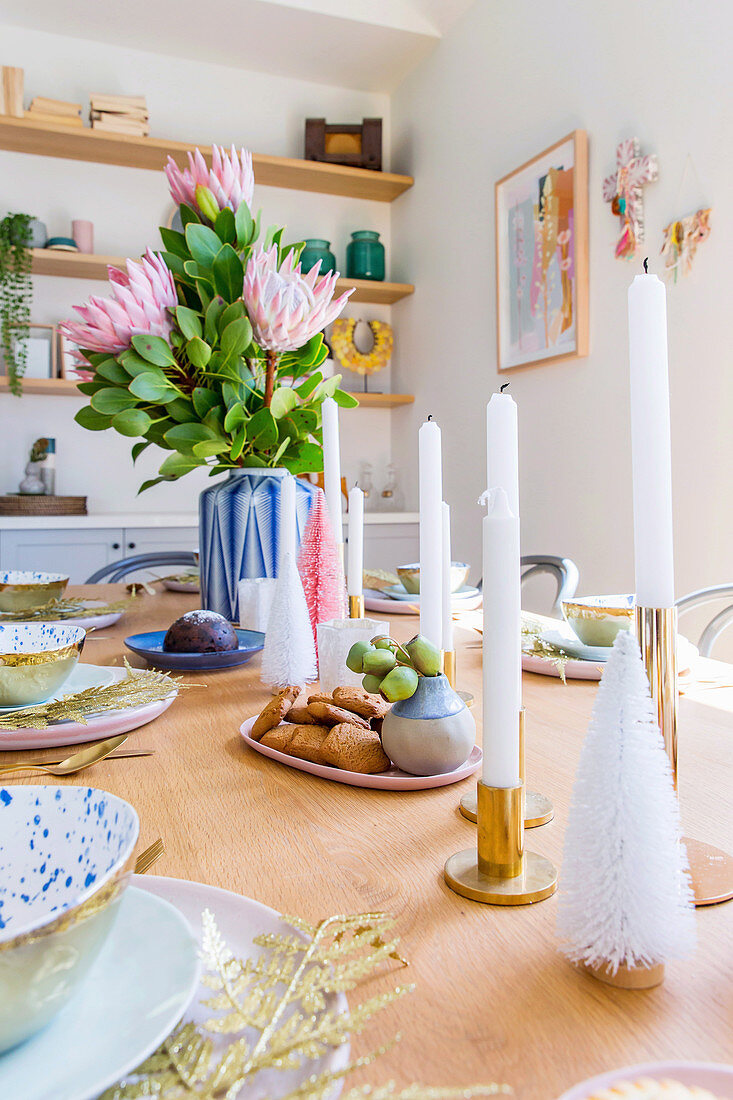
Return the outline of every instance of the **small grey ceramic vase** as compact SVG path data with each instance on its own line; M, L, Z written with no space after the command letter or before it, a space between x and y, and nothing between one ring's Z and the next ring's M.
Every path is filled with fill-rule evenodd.
M382 733L384 751L398 768L411 774L423 776L440 774L455 770L467 760L475 743L476 729L473 717L444 675L433 677L420 676L416 693L410 698L395 703L384 719Z

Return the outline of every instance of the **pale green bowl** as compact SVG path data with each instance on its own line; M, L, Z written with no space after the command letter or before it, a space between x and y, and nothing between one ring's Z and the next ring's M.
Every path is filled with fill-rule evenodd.
M61 597L70 578L66 575L40 572L11 570L13 571L0 571L0 612L8 612L25 611L39 607Z
M562 610L566 620L581 642L588 646L599 647L611 647L618 633L622 630L630 630L633 624L635 599L633 595L609 595L603 596L577 597L562 601Z
M420 591L420 566L418 562L397 567L397 573L402 584L406 591L413 595L418 595ZM458 562L451 562L451 591L456 592L466 584L470 568L469 564Z

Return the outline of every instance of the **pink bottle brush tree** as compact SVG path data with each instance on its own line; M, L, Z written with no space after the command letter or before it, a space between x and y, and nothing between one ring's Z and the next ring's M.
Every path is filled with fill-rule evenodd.
M317 627L319 623L345 618L345 584L340 555L330 522L323 492L319 491L315 498L301 542L298 566L304 590L315 642L317 647Z

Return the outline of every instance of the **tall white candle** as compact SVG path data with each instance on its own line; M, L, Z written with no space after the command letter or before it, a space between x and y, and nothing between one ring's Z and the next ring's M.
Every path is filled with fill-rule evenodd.
M630 378L636 595L639 605L653 607L671 607L674 602L674 584L670 414L667 348L666 288L655 275L642 274L635 277L628 293Z
M518 440L517 406L513 398L507 393L494 393L487 406L486 416L487 434L487 489L502 486L507 494L509 508L515 516L519 517Z
M322 405L323 450L324 458L324 492L335 539L340 545L343 541L341 477L340 448L338 407L333 398L326 398Z
M290 474L286 474L282 479L281 485L280 520L280 568L286 554L290 554L292 559L295 560L296 550L296 487L295 478Z
M430 420L422 425L419 431L419 531L420 553L420 633L438 647L442 645L442 477L441 432L437 424Z
M443 500L442 508L442 649L447 652L454 650L454 633L452 613L451 570L451 543L450 506Z
M364 509L364 493L357 486L349 490L347 581L348 596L361 596L363 591L363 553Z
M505 490L498 488L491 491L488 512L483 521L483 752L482 779L486 785L501 787L516 786L519 782L519 718L517 702L521 694L521 609L520 584L519 519L511 512Z

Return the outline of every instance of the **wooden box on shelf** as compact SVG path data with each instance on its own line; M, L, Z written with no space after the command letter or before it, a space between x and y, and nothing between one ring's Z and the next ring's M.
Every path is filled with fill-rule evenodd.
M342 165L378 171L382 170L382 118L365 118L361 125L335 124L327 124L325 118L307 118L305 126L305 159L326 163Z

